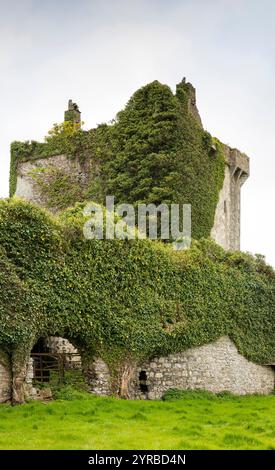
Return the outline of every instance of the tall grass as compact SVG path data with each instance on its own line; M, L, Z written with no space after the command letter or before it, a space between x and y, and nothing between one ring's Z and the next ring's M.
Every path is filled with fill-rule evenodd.
M6 405L0 405L0 449L162 449L275 449L275 396L251 396L245 397L217 396L202 392L187 392L179 394L178 400L173 394L165 397L165 401L128 401L111 398L96 397L80 391L75 391L70 387L65 387L63 392L59 391L59 399L48 403L33 402L17 407Z

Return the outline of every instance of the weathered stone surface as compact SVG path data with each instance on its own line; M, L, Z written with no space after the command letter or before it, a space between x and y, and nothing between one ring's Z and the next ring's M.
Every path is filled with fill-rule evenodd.
M37 204L42 207L48 207L47 199L45 197L41 192L39 185L36 180L37 175L48 170L62 170L64 175L74 176L74 178L78 183L80 187L87 183L89 176L89 172L87 167L84 163L80 163L79 159L75 158L75 159L70 158L65 155L58 155L51 157L38 159L19 163L17 174L17 183L15 196ZM44 179L46 180L46 175Z
M49 336L46 340L46 344L50 352L54 354L66 354L66 365L72 368L81 368L81 356L79 355L77 350L67 339L60 337Z
M130 386L131 397L137 399L153 399L160 398L167 389L174 388L189 390L202 389L214 392L228 391L240 395L257 393L262 394L271 393L274 389L275 374L271 367L260 366L249 361L239 354L233 342L227 337L222 337L214 343L191 349L181 353L156 358L141 365L137 370L134 378ZM111 393L109 369L102 359L97 358L90 365L87 376L91 392L100 395L107 395ZM142 384L147 386L147 391L141 390L139 377L142 370L146 375L146 381L142 380Z
M95 358L92 363L91 363L87 372L87 381L90 387L90 391L98 395L108 395L111 393L110 384L110 373L108 367L101 358Z
M130 385L130 396L134 399L154 399L161 398L164 392L172 388L187 390L194 390L199 389L208 390L215 393L226 391L239 395L252 394L268 394L274 390L275 373L272 367L258 365L249 361L239 354L233 342L227 337L222 337L214 343L191 349L184 352L154 359L146 362L137 368L135 376ZM87 377L91 392L100 395L107 395L111 394L109 369L102 359L96 358L90 365L87 373ZM0 353L0 403L11 399L11 373L9 363ZM50 394L43 396L34 388L32 383L33 375L32 358L27 370L26 390L30 398L39 399L50 398ZM142 389L141 389L140 374L142 370Z
M4 352L0 352L0 403L6 402L7 401L11 399L11 370L9 360L7 356Z
M226 161L224 180L223 186L220 192L215 214L214 223L211 233L211 237L226 250L240 250L240 205L241 187L249 175L249 159L246 155L235 149L231 149L229 146L224 146Z
M45 388L43 389L37 389L37 392L35 397L33 397L37 400L42 400L40 401L47 400L51 400L53 398L52 391L50 388Z
M252 394L270 394L274 389L275 372L271 367L263 366L252 363L239 354L233 342L227 337L223 337L213 343L190 349L182 353L156 358L141 365L137 370L134 378L130 386L131 398L138 399L154 399L161 398L164 392L172 388L187 390L194 390L198 389L207 390L215 393L226 391L239 395ZM110 394L109 383L109 374L107 366L100 360L96 360L93 366L93 373L90 377L91 390L100 395ZM141 388L140 374L142 370L142 386ZM144 392L144 385L148 388ZM143 379L146 373L146 380Z
M8 357L4 352L0 352L0 403L5 402L11 400L12 396L12 374L10 361ZM26 372L25 391L28 398L36 398L37 390L33 386L33 361L31 358L27 366Z
M133 398L139 398L144 395L139 388L139 374L141 370L146 371L148 392L147 398L152 399L157 398L161 398L164 392L170 388L176 388L184 390L202 389L211 391L215 393L223 391L228 391L240 395L257 393L258 394L266 394L271 393L274 389L274 384L275 374L271 367L260 366L249 361L239 354L233 342L227 337L223 337L213 343L195 348L190 349L182 353L170 355L166 358L154 358L153 362L148 362L139 367L135 378L132 385L132 394ZM163 378L167 376L169 380ZM154 364L153 369L151 364Z
M46 340L46 344L51 352L54 353L67 353L76 354L77 350L67 339L60 337L53 336L49 336Z
M203 127L200 115L197 107L196 100L196 90L191 83L188 82L186 85L187 85L189 89L189 93L188 108L191 113L194 117L200 126L201 127Z

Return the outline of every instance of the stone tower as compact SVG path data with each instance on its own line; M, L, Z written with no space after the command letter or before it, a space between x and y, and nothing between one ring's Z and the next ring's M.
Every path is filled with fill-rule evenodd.
M226 163L225 170L224 180L222 189L219 195L219 200L216 208L214 222L211 232L211 237L226 250L240 250L240 225L241 203L241 187L249 176L249 159L245 154L224 144L224 151ZM201 127L203 127L201 118L196 103L196 90L191 83L186 83L184 77L183 82L188 86L189 94L188 109Z
M241 203L241 188L243 184L249 176L249 158L238 150L224 145L226 163L224 181L222 189L219 196L219 201L216 208L214 223L211 233L211 237L220 245L225 249L230 250L240 250L240 225Z
M81 124L81 113L77 104L72 102L71 98L68 103L68 109L65 111L64 116L64 121L66 122L70 121L77 124Z

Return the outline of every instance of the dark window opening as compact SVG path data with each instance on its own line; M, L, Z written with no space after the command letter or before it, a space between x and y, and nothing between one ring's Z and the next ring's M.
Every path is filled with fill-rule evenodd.
M139 387L142 393L147 393L148 391L147 379L147 375L146 371L141 370L139 374Z

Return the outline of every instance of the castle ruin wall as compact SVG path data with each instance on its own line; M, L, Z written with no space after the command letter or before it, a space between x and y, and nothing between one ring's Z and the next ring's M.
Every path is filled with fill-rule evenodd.
M135 399L160 399L165 392L170 389L191 390L207 390L214 393L227 391L237 395L258 394L268 394L273 392L274 388L275 373L272 367L254 364L241 355L234 344L228 337L224 336L212 343L198 347L189 349L183 352L162 357L157 357L140 365L137 369L130 387L130 398ZM98 360L92 363L93 374L90 378L91 391L99 395L105 395L109 393L108 384L108 367L102 362Z

